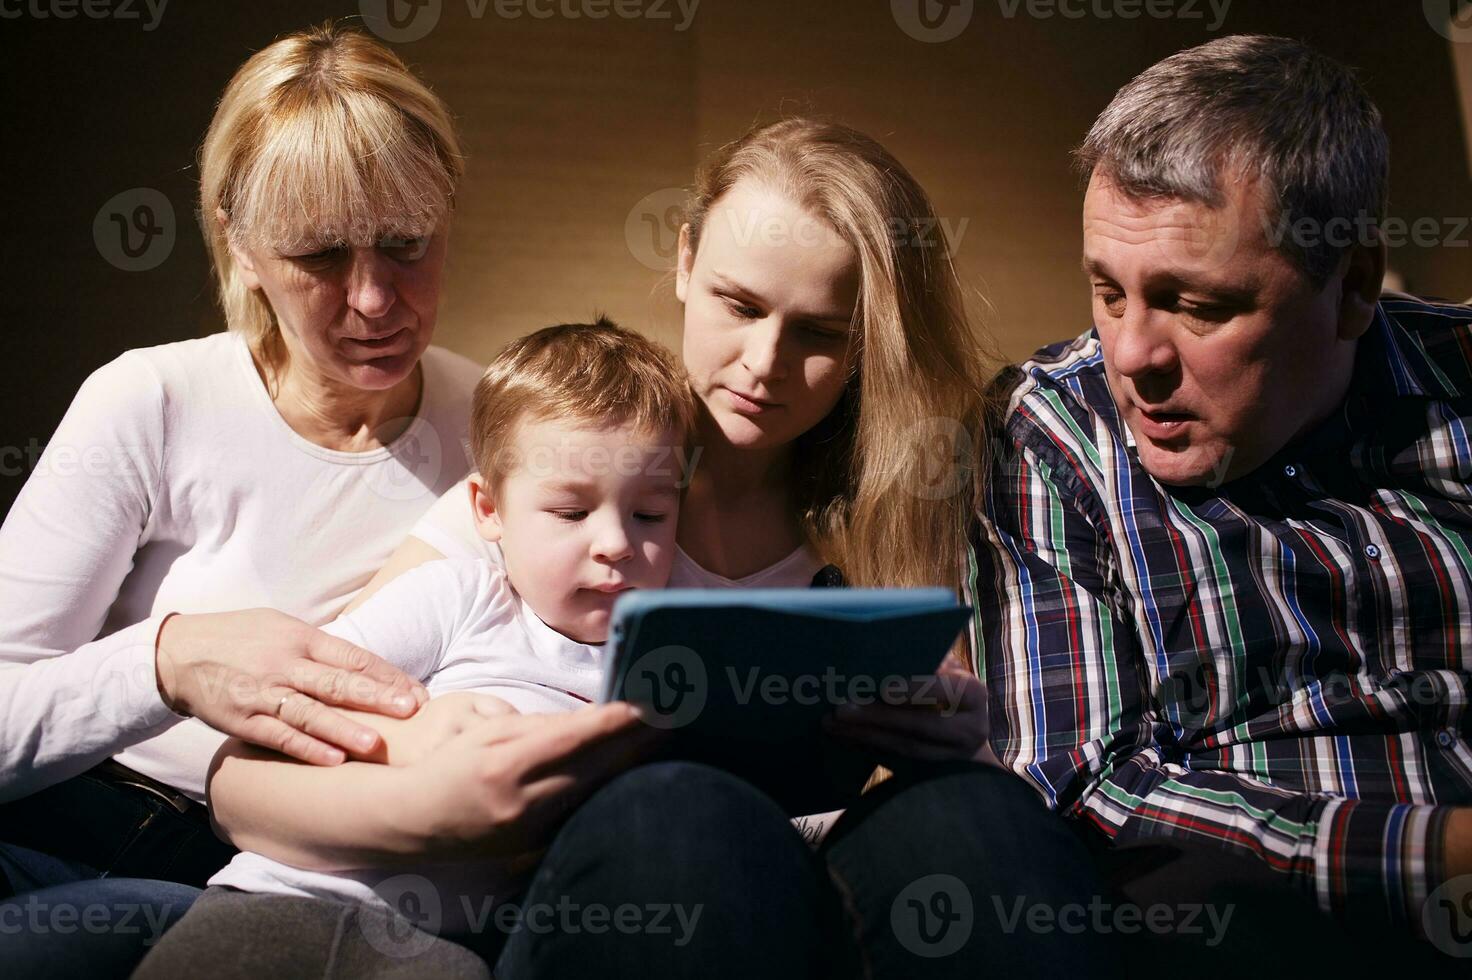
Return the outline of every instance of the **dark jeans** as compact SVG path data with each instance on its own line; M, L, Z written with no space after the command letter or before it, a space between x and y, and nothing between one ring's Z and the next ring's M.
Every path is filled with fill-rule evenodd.
M464 964L467 945L504 980L622 976L806 978L810 977L1119 976L1107 939L1041 926L1016 910L1086 904L1100 892L1084 846L1014 776L970 764L940 767L885 783L844 816L818 853L809 848L777 805L748 784L717 769L679 761L636 768L610 783L582 806L559 832L509 916L490 915L485 928L451 942L411 934L405 923L333 902L278 896L251 896L215 889L146 958L138 975L149 980L190 975L203 963L219 978L347 976L394 977L436 972L482 976ZM406 917L479 896L417 895Z
M81 775L26 798L0 806L0 961L9 977L125 976L167 928L184 915L207 877L224 864L234 851L213 837L201 806L184 803L168 789L121 783L133 777L113 765Z

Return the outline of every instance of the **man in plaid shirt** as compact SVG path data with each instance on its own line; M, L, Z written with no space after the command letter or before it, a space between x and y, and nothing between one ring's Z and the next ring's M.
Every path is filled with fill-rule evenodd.
M1343 922L1404 922L1448 953L1472 954L1472 483L1472 308L1380 294L1387 254L1377 227L1384 213L1389 154L1379 112L1348 69L1291 40L1237 35L1166 58L1120 91L1077 152L1088 182L1083 215L1084 269L1093 294L1094 330L1044 350L1004 378L1006 410L973 541L973 648L989 689L993 747L1003 762L1108 848L1143 841L1248 859L1275 883L1293 884Z

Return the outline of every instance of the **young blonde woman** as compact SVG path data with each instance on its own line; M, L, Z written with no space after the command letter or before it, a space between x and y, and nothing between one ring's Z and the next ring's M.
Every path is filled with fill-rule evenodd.
M795 118L755 130L718 152L700 173L681 238L676 290L684 305L683 357L699 402L699 460L683 502L672 586L807 586L827 561L853 585L961 585L964 528L973 510L973 470L990 366L963 313L959 288L929 200L901 164L870 138L841 126ZM786 976L1051 975L1089 963L1090 975L1110 975L1094 936L1036 936L996 916L1023 903L1087 903L1092 893L1087 861L1078 844L1011 775L978 763L985 752L985 702L976 678L954 658L945 665L944 704L870 705L842 712L831 733L872 751L898 772L840 818L817 851L810 849L776 805L745 782L708 766L663 762L628 770L572 812L541 809L550 846L524 855L535 871L508 917L487 914L473 934L453 937L477 950L501 977L656 976ZM409 778L358 763L321 771L227 751L210 787L217 821L238 843L304 867L380 867L491 850L464 823L465 774L448 743L438 772ZM463 490L455 490L429 513L370 589L420 562L444 555L496 558L474 535ZM189 941L204 952L215 935L265 944L282 919L262 900L260 917L192 918ZM339 928L336 953L367 963L373 943ZM511 809L480 827L495 841L527 815ZM321 816L344 792L382 804ZM609 754L595 746L566 754L592 767ZM438 894L436 901L478 904L485 896ZM432 827L412 813L447 813ZM610 926L616 910L627 910L624 929ZM605 927L592 927L585 910L599 911ZM292 967L289 950L272 967Z

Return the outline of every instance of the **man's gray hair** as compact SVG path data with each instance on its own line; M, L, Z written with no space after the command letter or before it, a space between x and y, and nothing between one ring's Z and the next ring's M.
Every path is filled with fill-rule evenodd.
M1270 240L1320 288L1327 282L1350 243L1325 229L1376 227L1383 221L1388 179L1388 144L1380 112L1349 68L1297 41L1271 36L1234 35L1182 51L1154 65L1121 89L1093 126L1074 156L1085 177L1098 172L1131 198L1178 199L1215 208L1224 204L1223 181L1240 176L1259 179L1270 213L1262 217ZM1312 229L1307 235L1293 232L1296 227Z

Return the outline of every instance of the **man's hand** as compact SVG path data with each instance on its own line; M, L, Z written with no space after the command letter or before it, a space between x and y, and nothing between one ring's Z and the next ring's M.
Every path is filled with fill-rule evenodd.
M222 732L313 764L334 765L345 760L345 752L370 753L382 749L380 734L328 706L338 706L405 718L429 698L424 686L371 653L276 610L256 609L236 612L168 617L160 630L156 647L156 678L160 694L171 710L196 717Z
M870 704L844 704L825 720L825 727L833 737L871 751L890 769L901 769L908 760L940 761L954 759L970 759L994 765L998 763L988 744L988 718L984 684L952 654L947 656L933 677L912 679L904 698L883 700Z

